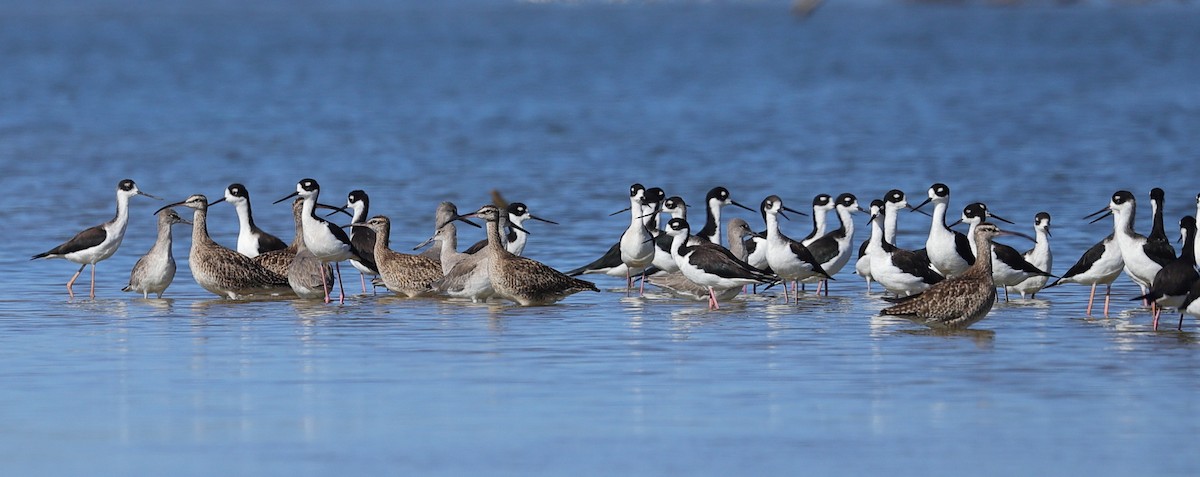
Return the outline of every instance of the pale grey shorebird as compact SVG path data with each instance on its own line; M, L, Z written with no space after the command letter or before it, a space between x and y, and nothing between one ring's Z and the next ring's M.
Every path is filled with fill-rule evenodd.
M926 252L930 261L938 272L945 277L949 278L961 273L974 263L975 257L972 253L969 238L965 235L949 228L946 223L946 218L950 196L950 189L947 185L940 183L935 183L927 190L928 198L911 210L918 211L926 204L931 202L935 205L929 233L926 243Z
M902 208L909 208L905 194L896 188L885 194L881 211L883 218L883 241L896 247L896 233L898 225L898 216L897 211ZM871 285L874 280L870 270L870 257L868 253L869 237L861 243L859 250L859 257L855 264L855 273L863 277L867 285L867 291L871 292Z
M318 217L314 213L321 187L314 179L306 178L297 183L296 191L276 201L278 203L290 198L298 196L304 199L302 219L305 244L314 255L324 263L333 263L339 287L339 304L344 304L344 284L340 275L340 262L353 258L373 266L352 244L349 237L341 228ZM330 300L328 289L326 289L324 299L327 304Z
M389 248L390 220L385 216L379 215L371 218L364 223L356 222L350 225L355 228L370 228L375 234L374 255L380 278L386 287L394 293L410 297L430 295L433 291L429 285L443 277L442 265L430 258L396 252Z
M767 257L770 268L782 281L800 281L813 276L822 276L826 278L831 278L821 266L819 262L806 247L799 242L789 238L780 231L778 218L786 211L800 214L804 213L784 207L782 199L775 195L771 195L762 201L760 208L767 227ZM790 301L786 287L784 289L785 301ZM798 303L798 294L795 299Z
M234 206L239 219L239 231L236 251L251 258L270 251L283 249L288 246L281 239L262 230L256 225L253 219L249 193L245 186L239 183L233 183L226 188L223 197L209 204L211 206L222 202L226 202Z
M207 291L226 298L237 299L250 295L266 294L275 295L290 292L290 287L285 276L273 272L257 264L250 258L218 244L212 240L207 230L206 221L208 202L204 195L195 194L183 201L167 205L163 209L176 206L184 206L194 209L193 218L192 242L189 254L189 267L196 282Z
M1042 270L1025 260L1024 256L1013 247L1001 243L993 242L992 259L993 280L997 286L1005 289L1005 301L1009 300L1007 287L1014 285L1028 278L1036 276L1047 277L1052 276L1046 271ZM975 247L973 229L988 218L992 218L1006 222L1010 222L990 212L985 204L977 202L968 205L964 210L960 222L969 223L972 230L968 232L972 246Z
M1147 293L1134 299L1148 300L1157 304L1153 314L1153 329L1157 330L1162 308L1173 308L1181 311L1180 328L1182 323L1183 304L1194 283L1200 280L1200 274L1197 273L1194 252L1197 225L1195 217L1185 216L1180 222L1181 233L1184 241L1183 252L1179 257L1164 266L1157 272Z
M335 278L333 268L319 259L309 251L302 240L298 244L296 252L288 265L286 274L289 285L293 291L298 297L306 299L314 299L323 298L325 290L333 286Z
M367 259L367 263L352 259L350 261L351 265L360 272L360 281L364 295L367 291L367 276L376 277L379 272L367 264L374 263L373 253L375 241L375 234L372 229L365 227L352 227L348 233L352 244L363 257ZM365 223L369 216L369 196L362 190L353 190L348 194L346 205L330 213L327 217L339 211L346 213L346 209L351 209L351 223Z
M764 283L773 283L778 280L773 276L756 269L733 255L730 251L718 245L708 242L692 245L687 242L690 235L689 225L685 219L670 219L664 232L672 237L671 254L676 261L680 271L686 278L708 290L710 310L720 309L716 290L733 290L735 294L745 285Z
M439 263L443 276L450 273L454 266L471 255L457 250L457 228L452 219L438 228L434 235L416 246L412 249L417 250L431 243L435 244L432 248L441 251L435 262Z
M1040 212L1035 215L1034 225L1035 235L1035 246L1021 255L1025 260L1040 270L1051 271L1053 261L1048 239L1051 237L1050 226L1051 218L1048 212ZM1008 291L1019 293L1024 300L1027 294L1029 298L1034 298L1038 292L1044 288L1048 282L1049 276L1035 275L1016 284L1008 287Z
M600 291L593 283L568 276L540 262L527 258L514 255L506 250L501 243L499 227L501 211L498 207L488 204L468 216L487 221L487 234L493 257L489 264L489 273L493 288L498 297L516 302L522 306L553 304L572 294L583 291Z
M857 211L868 212L859 205L855 195L848 193L843 193L834 200L834 205L840 225L838 229L829 232L806 244L809 250L820 263L822 268L830 276L836 275L840 271L849 263L853 247L854 226L853 213ZM818 282L817 294L821 292L822 284L826 295L830 292L827 280L814 277L807 280Z
M526 204L519 202L513 202L506 206L503 220L502 235L506 249L515 255L521 256L528 242L529 234L524 231L524 224L529 220L534 220L556 225L559 223L536 216L530 213ZM488 239L484 238L467 248L463 253L473 254L486 248ZM515 223L516 228L510 226Z
M495 294L490 278L490 263L493 257L493 252L489 247L485 248L469 255L459 262L447 273L441 278L429 284L433 291L454 298L467 298L477 303L485 301Z
M128 223L128 202L131 197L141 195L161 200L157 197L141 192L133 180L124 179L118 182L116 190L117 208L115 217L108 222L83 230L67 241L46 252L35 255L30 259L49 258L62 258L81 265L66 285L69 297L73 298L73 284L87 265L91 263L92 267L89 296L95 299L95 268L97 263L111 257L119 247L123 239Z
M1149 246L1146 237L1134 232L1133 227L1136 209L1136 201L1132 193L1122 190L1114 193L1108 206L1086 217L1098 216L1092 222L1096 222L1110 215L1113 217L1115 239L1120 248L1126 274L1142 288L1142 294L1147 293L1155 274L1166 264L1174 260L1175 256L1167 256L1157 247Z
M435 212L434 226L435 225L433 234L436 234L443 224L451 222L454 218L459 216L456 205L448 201L443 201L438 206ZM435 246L427 249L417 255L439 261L441 256L441 248L435 244Z
M181 223L186 224L192 224L183 219L172 209L168 208L158 212L156 241L150 250L136 262L130 273L129 284L121 290L127 292L141 292L144 298L148 298L150 293L155 293L157 298L161 298L164 292L173 281L177 268L172 249L172 225Z
M897 209L889 208L883 200L875 199L871 204L870 209L871 217L869 222L871 230L868 246L870 273L877 282L887 291L900 296L908 296L925 291L931 286L945 279L934 270L926 255L899 248L883 239L884 235L880 222L885 221L884 214L895 213Z
M946 329L960 329L965 328L985 318L995 303L997 292L992 277L992 242L994 237L1002 235L1015 235L1034 240L1026 235L1002 230L990 223L981 223L974 230L976 262L957 276L934 285L921 294L887 300L897 303L880 311L882 315L901 316L933 328Z

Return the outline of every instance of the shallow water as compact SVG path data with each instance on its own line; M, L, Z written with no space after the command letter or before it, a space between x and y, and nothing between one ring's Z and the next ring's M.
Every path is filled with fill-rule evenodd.
M393 217L393 249L404 250L428 237L436 203L451 199L466 210L486 201L493 187L561 226L533 223L528 255L564 270L591 261L616 239L628 219L606 215L624 206L628 184L639 181L695 201L717 184L750 206L772 193L801 209L815 193L849 191L866 200L898 187L918 200L933 181L953 187L952 211L979 200L1026 232L1040 209L1053 214L1054 272L1061 273L1112 226L1078 219L1104 206L1113 190L1130 189L1143 201L1138 230L1149 230L1146 194L1154 185L1167 189L1168 230L1193 207L1197 185L1189 171L1200 152L1199 11L1192 7L955 8L851 2L827 5L808 21L792 19L780 2L655 5L353 2L337 5L166 3L150 6L115 1L86 4L0 2L0 172L13 193L0 215L10 239L0 252L8 296L0 305L0 467L21 474L520 474L895 474L1194 474L1199 460L1188 445L1199 430L1196 320L1188 318L1183 332L1150 330L1148 314L1127 300L1139 293L1127 278L1117 281L1111 317L1085 316L1087 289L1072 285L999 306L970 332L938 335L904 320L876 316L884 303L846 269L827 298L807 295L795 306L764 296L741 297L711 313L699 302L624 294L620 280L597 277L603 293L574 295L558 306L532 308L360 295L355 272L343 266L351 297L345 306L288 300L225 302L197 287L186 270L187 228L176 227L179 274L164 300L144 300L119 292L135 259L152 243L154 200L134 198L128 237L117 255L99 265L97 300L68 300L62 286L76 267L63 261L30 262L28 258L111 216L114 183L131 176L144 191L175 201L197 192L215 198L232 181L248 185L259 225L287 239L292 222L286 206L270 206L304 176L321 180L324 202L339 203L353 187L370 192L373 212ZM217 205L210 214L210 232L225 245L236 243L234 210ZM902 218L900 246L920 248L929 220L914 213ZM785 223L791 236L807 234L807 221ZM753 213L726 211L758 224Z

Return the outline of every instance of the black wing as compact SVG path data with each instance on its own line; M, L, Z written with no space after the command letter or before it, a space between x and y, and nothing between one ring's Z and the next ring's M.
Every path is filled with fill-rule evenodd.
M836 257L838 253L838 247L837 240L845 235L845 228L840 228L825 235L810 243L807 247L812 255L817 259L819 263L824 263L829 261Z
M723 247L711 245L702 245L691 247L682 247L680 251L681 256L685 254L689 263L702 269L706 272L725 278L741 278L757 280L763 282L770 282L775 281L774 277L768 275L734 256L733 254Z
M77 234L71 239L48 251L40 254L34 255L32 259L69 254L97 246L104 242L107 237L107 232L101 224L87 229Z
M924 283L932 285L942 281L944 277L934 270L928 257L927 253L920 253L926 250L910 251L899 249L895 249L891 251L893 264L905 272L921 278Z
M1105 251L1107 242L1112 239L1112 235L1109 236L1097 243L1087 250L1075 264L1060 278L1047 287L1057 286L1059 282L1087 271L1101 258Z
M257 246L259 253L263 253L276 250L282 250L289 246L276 236L257 229Z
M1144 250L1149 258L1160 265L1165 266L1175 260L1175 250L1168 240L1147 240L1144 246Z
M827 279L833 279L823 268L813 255L809 249L799 242L793 241L789 243L791 252L800 260L812 265L812 271L817 273L823 276Z
M1015 270L1042 276L1051 276L1048 272L1039 269L1025 259L1022 254L1012 247L1003 244L993 243L993 252L999 260Z
M964 234L958 232L954 232L956 250L959 255L964 258L968 265L973 265L975 262L975 258L974 251L970 244L968 237Z
M620 244L618 241L600 258L586 265L567 272L566 275L571 276L578 276L589 270L604 270L613 268L621 265L625 262L621 261Z

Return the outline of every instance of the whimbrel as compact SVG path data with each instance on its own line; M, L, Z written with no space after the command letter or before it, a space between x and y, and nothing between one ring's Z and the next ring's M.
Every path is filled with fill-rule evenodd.
M990 223L982 223L974 229L976 263L957 276L938 283L918 295L891 299L896 304L881 310L881 314L902 316L934 328L955 329L965 328L985 318L995 302L997 293L992 277L992 243L994 237L1002 235L1017 235L1032 239L1026 235L1002 230Z

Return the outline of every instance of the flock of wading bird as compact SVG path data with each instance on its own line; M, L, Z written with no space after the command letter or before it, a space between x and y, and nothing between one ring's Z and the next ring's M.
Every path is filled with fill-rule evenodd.
M1200 315L1200 279L1196 267L1196 218L1189 216L1179 221L1184 244L1179 257L1167 237L1162 219L1163 190L1150 191L1154 225L1149 237L1134 233L1135 198L1128 190L1114 193L1108 206L1085 218L1114 216L1114 232L1092 247L1062 276L1051 275L1050 215L1040 211L1034 218L1035 237L999 228L988 219L1013 223L990 212L984 203L968 204L957 222L946 224L951 189L944 184L932 184L924 201L912 208L901 190L891 190L864 209L853 194L817 195L812 202L812 231L802 240L791 239L781 232L779 219L789 213L809 215L785 206L780 196L768 196L759 207L766 231L756 233L746 221L737 217L726 223L728 247L721 245L721 209L731 205L754 211L732 199L727 188L715 187L704 197L705 225L695 230L688 220L688 206L679 196L666 197L662 189L633 184L629 191L629 208L629 227L600 259L565 273L522 255L529 234L523 226L529 219L555 223L532 215L523 203L505 203L501 197L471 213L460 215L454 205L444 201L437 209L434 235L419 247L434 245L420 254L402 254L389 248L390 220L384 215L369 216L369 197L361 189L350 192L344 207L318 203L320 188L316 180L302 179L283 201L292 198L295 235L290 245L258 228L253 221L249 193L243 185L234 183L213 203L200 193L158 209L157 242L133 267L125 291L161 297L174 278L176 267L172 252L172 225L192 224L189 268L197 284L220 297L235 299L259 295L293 295L330 301L330 291L336 280L341 304L345 295L339 264L348 260L360 273L364 294L368 280L397 294L410 297L439 295L481 301L498 298L525 306L551 304L579 291L600 291L594 284L574 277L587 273L624 277L630 294L638 277L640 294L648 282L683 297L706 300L711 310L752 286L781 286L785 303L798 299L798 284L816 284L816 294L829 293L829 281L849 264L854 254L854 212L869 213L870 237L859 245L853 272L893 294L881 314L902 316L934 328L965 328L987 316L997 297L997 289L1032 297L1042 289L1066 283L1092 285L1087 311L1090 316L1097 286L1106 286L1104 312L1108 314L1111 284L1123 271L1143 289L1141 299L1152 308L1155 330L1163 307L1180 311L1180 330L1184 314ZM73 284L88 264L92 264L90 296L95 298L95 265L117 252L129 220L129 199L143 193L127 178L117 185L117 214L112 220L88 229L35 258L64 258L81 266L66 285L73 299ZM930 232L924 250L903 250L894 245L899 210L918 210L932 202ZM220 245L207 234L208 206L222 202L234 204L240 225L236 251ZM455 222L481 227L470 219L484 220L488 238L459 252ZM992 240L1008 234L1032 240L1035 246L1023 253ZM317 208L351 216L349 225L338 226L322 217ZM175 212L177 205L194 209L190 223ZM840 226L830 231L826 216L834 211ZM971 227L965 235L950 228L965 221ZM670 215L660 230L660 215Z

